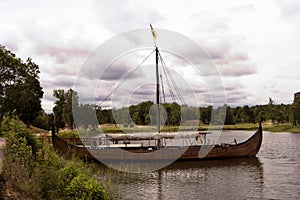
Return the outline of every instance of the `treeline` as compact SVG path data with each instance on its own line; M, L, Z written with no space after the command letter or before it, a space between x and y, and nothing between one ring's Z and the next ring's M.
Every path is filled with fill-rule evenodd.
M260 121L270 121L273 123L284 123L289 122L299 126L300 120L300 107L298 102L295 102L291 105L279 104L278 106L270 97L269 104L263 105L247 106L249 105L240 106L233 108L227 105L226 104L217 108L213 108L212 106L196 108L198 107L181 106L176 103L167 103L161 104L167 114L162 119L166 119L166 123L173 125L178 125L184 121L193 120L199 120L205 124L222 124L224 120L224 124L249 123L257 123ZM150 101L144 102L137 105L133 105L128 108L102 110L98 108L96 111L98 119L101 124L108 123L116 123L114 119L117 119L118 123L125 124L129 124L133 122L138 125L147 125L152 123L156 123L156 114L151 112L151 108L154 104Z
M274 123L284 123L289 122L296 126L300 124L300 108L299 101L295 101L294 103L289 105L281 104L275 104L273 99L269 98L269 103L265 105L260 105L250 106L246 105L233 108L227 105L226 104L217 108L213 108L212 106L204 107L195 107L184 105L180 105L176 103L163 103L160 108L161 110L161 121L167 125L178 125L192 121L200 121L201 124L223 124L227 125L241 123L255 123L267 121ZM96 129L98 124L121 124L125 126L144 125L155 125L157 122L157 116L156 112L157 106L151 101L143 102L139 104L117 109L103 109L99 106L87 104L79 104L77 93L71 89L67 91L61 90L54 90L54 96L59 99L55 103L54 111L56 118L56 124L57 128L62 128L66 126L73 128L74 126L74 121L80 127ZM77 119L73 119L73 113Z

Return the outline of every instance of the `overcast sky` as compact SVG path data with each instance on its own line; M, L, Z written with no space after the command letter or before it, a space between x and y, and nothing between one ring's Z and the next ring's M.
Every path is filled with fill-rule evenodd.
M5 46L23 60L30 56L40 67L40 81L45 93L42 103L43 107L47 112L51 111L55 99L52 95L54 89L64 89L73 88L78 74L91 53L104 42L121 33L138 29L149 28L150 21L156 29L166 29L182 34L199 44L208 53L221 76L226 96L227 104L231 106L264 104L268 103L268 97L273 98L276 103L292 103L294 93L300 91L300 1L294 0L264 0L248 1L232 0L224 1L218 0L202 1L198 0L180 1L169 0L161 1L156 0L146 1L139 0L131 1L106 1L102 0L73 1L46 0L42 1L34 1L0 0L0 44ZM120 77L118 74L124 75L128 65L136 66L142 60L138 58L151 52L145 51L126 56L116 61L114 67L101 78L106 82L93 90L102 92L93 95L99 101L113 88ZM203 74L204 81L197 82L195 77L187 76L192 83L185 83L193 85L202 98L198 103L207 106L210 102L205 85L205 79L207 75ZM154 94L154 86L147 82L131 94L131 102L135 102L134 97L145 101L148 96ZM171 65L180 62L170 56L166 54L166 61ZM151 63L145 63L144 71L136 72L135 76L147 74L147 66ZM93 77L94 70L87 70L86 77ZM178 69L183 66L178 64ZM194 54L198 53L190 51Z

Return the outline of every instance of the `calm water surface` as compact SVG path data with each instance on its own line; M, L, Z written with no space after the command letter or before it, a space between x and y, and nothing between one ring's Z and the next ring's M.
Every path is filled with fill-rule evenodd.
M191 162L177 162L165 168L158 171L129 176L115 181L115 186L120 192L123 199L171 199L175 200L196 199L300 199L300 134L280 133L276 133L264 132L263 144L257 158L251 159L247 158L239 159L231 159ZM234 139L241 141L249 137L254 132L236 131L225 131L220 138L221 142L228 142Z

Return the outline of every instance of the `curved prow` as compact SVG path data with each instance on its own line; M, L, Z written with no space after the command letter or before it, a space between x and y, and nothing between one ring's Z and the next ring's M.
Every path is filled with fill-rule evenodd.
M259 124L259 128L258 131L262 132L262 122L260 120Z
M249 152L248 156L256 156L260 149L262 142L262 138L263 138L262 134L263 132L261 122L259 122L259 127L257 131L248 141L253 147L251 151Z

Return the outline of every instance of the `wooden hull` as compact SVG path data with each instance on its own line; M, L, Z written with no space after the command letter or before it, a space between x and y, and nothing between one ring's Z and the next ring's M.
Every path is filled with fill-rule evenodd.
M74 154L80 158L87 160L106 161L123 161L127 160L146 161L159 161L166 160L164 161L175 160L180 161L189 160L212 159L226 158L243 157L255 157L259 151L262 141L262 129L260 124L259 128L254 135L244 142L233 145L229 144L223 145L201 145L185 147L176 146L168 147L164 147L158 150L149 149L148 147L133 147L115 148L111 147L103 148L89 148L81 147L68 143L61 138L55 135L52 136L53 146L57 150L62 154L69 155Z

